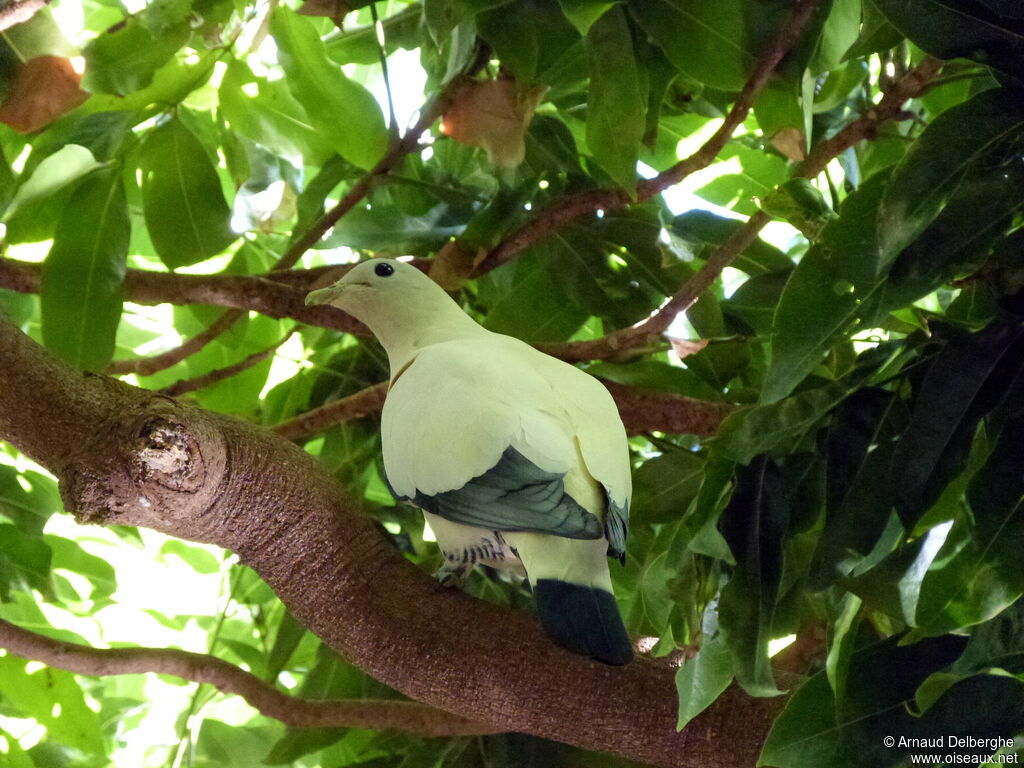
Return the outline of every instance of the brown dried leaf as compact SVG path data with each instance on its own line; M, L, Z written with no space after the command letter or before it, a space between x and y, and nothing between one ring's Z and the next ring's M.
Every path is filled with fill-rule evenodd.
M430 262L429 276L449 293L460 289L486 255L486 250L474 254L456 239L445 244Z
M520 89L514 81L505 78L496 80L468 80L454 92L451 103L442 120L441 132L461 143L484 149L491 163L500 167L512 168L520 164L525 156L525 133L544 92L544 88Z
M804 133L796 127L785 127L776 132L770 140L771 145L788 158L795 161L802 161L806 155L806 142Z
M704 349L710 341L706 339L696 340L687 340L675 338L669 338L672 347L678 357L682 359L697 353Z
M316 17L317 16L330 18L340 28L342 28L342 22L345 15L351 10L346 0L305 0L302 6L298 9L297 13L301 15Z
M7 124L20 133L30 133L40 130L87 100L90 95L79 87L81 76L73 68L69 59L56 56L39 56L24 63L16 74L7 97L0 107L0 121Z

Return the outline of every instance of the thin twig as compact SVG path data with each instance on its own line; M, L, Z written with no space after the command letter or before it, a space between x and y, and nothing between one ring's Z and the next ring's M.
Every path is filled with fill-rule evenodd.
M173 649L135 648L100 649L55 640L0 620L0 646L11 654L79 674L94 676L151 673L165 674L200 683L210 684L223 693L238 695L264 715L296 727L339 727L399 730L429 737L492 734L496 729L417 702L363 699L343 700L316 700L293 697L283 693L254 675L213 656Z
M598 189L561 198L545 208L497 245L483 260L476 271L477 275L486 273L506 263L521 252L578 216L600 210L606 211L645 201L713 162L739 125L745 120L758 94L768 81L779 63L796 42L822 4L820 0L798 0L791 14L766 53L759 60L754 70L722 124L712 137L692 155L654 177L640 183L637 187L635 200L623 189Z
M109 375L120 375L133 374L148 376L171 367L203 349L212 341L228 330L243 313L239 310L228 310L206 329L178 346L153 356L115 361L110 364L105 372Z
M317 244L328 231L369 193L376 179L389 173L409 154L420 148L419 140L422 135L446 110L455 91L462 79L484 64L477 55L461 76L455 77L435 96L430 99L421 109L419 119L401 138L394 141L390 149L372 169L362 176L343 198L330 210L313 223L305 233L294 241L273 267L273 271L286 270L294 266L305 252Z
M219 369L214 370L194 378L180 380L173 384L160 390L160 394L172 397L198 390L238 374L264 361L276 351L295 331L291 331L277 343L265 349L250 355L238 363Z

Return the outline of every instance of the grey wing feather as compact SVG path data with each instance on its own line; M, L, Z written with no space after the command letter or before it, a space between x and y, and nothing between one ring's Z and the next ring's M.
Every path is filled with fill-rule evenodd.
M495 465L460 488L429 495L417 491L414 497L400 496L391 491L399 500L406 500L431 513L453 522L494 530L538 532L576 539L599 539L603 533L600 519L582 507L564 491L563 475L542 470L510 446Z

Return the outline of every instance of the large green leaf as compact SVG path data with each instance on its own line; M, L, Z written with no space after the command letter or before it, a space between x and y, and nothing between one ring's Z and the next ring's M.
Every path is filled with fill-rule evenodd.
M677 729L682 729L696 716L705 709L726 689L733 679L732 658L720 633L706 639L695 657L685 662L676 674L676 685L679 696L679 714Z
M879 207L878 241L882 256L878 266L884 266L916 238L940 211L968 171L996 155L1011 158L1019 156L1024 140L1024 95L1015 89L992 89L938 115L914 143L894 170ZM995 168L986 167L986 173L998 172L998 161Z
M864 311L862 305L883 282L879 277L879 254L875 230L876 214L886 179L877 175L847 198L839 209L839 217L826 227L820 240L803 258L787 283L776 311L771 346L771 361L761 393L762 402L771 403L784 397L821 362L825 354L838 339L857 326Z
M93 175L78 187L58 225L53 245L44 264L40 294L42 315L43 337L46 345L80 369L93 371L101 370L113 357L116 333L121 314L123 285L130 234L128 211L120 173L114 168Z
M824 588L835 578L837 569L845 573L850 571L862 557L868 554L882 535L890 518L899 472L893 470L893 456L898 438L907 422L905 406L892 394L881 389L865 388L855 392L837 408L824 445L826 465L826 521L812 564L809 582L812 588Z
M271 81L255 77L247 67L236 59L229 63L218 93L220 108L233 129L279 154L304 161L306 165L320 165L332 152L330 145L310 122L305 110L292 95L284 81ZM254 83L259 91L251 96L244 91Z
M951 479L963 468L980 419L997 405L1006 393L1006 383L1014 378L1024 365L1024 327L1019 322L998 320L982 331L951 341L933 362L916 398L910 424L896 447L892 462L899 468L899 482L896 486L896 508L908 530L912 530L920 516L931 507Z
M634 488L632 522L637 525L652 523L672 522L681 519L698 492L704 477L704 462L693 453L681 449L668 452L644 462L634 476Z
M315 130L343 157L361 168L370 169L384 154L388 145L388 133L380 106L367 89L347 77L338 66L328 60L324 47L311 23L286 7L281 7L274 12L271 28L292 93L303 106Z
M629 11L641 26L664 50L666 55L681 72L712 87L734 91L740 90L754 67L757 51L745 18L747 4L741 0L725 0L709 3L698 0L635 0L627 4Z
M28 662L10 655L0 656L0 677L4 682L0 698L23 716L33 718L46 728L49 736L59 743L93 756L103 756L105 752L99 719L86 702L81 688L72 674L62 670L45 667L29 672L27 666Z
M925 51L943 59L968 58L1010 74L1020 80L1024 80L1024 19L1012 13L1000 13L993 3L982 0L873 0L894 26Z
M155 72L169 61L187 39L190 33L189 25L183 22L154 34L136 17L130 16L121 25L93 39L83 50L87 65L82 85L91 92L107 94L124 95L143 89L151 84Z
M719 521L719 527L737 562L728 582L722 590L719 603L719 628L732 655L736 679L749 694L757 696L772 696L781 693L776 687L768 653L768 643L772 639L773 623L783 569L783 540L789 523L790 507L780 468L768 456L761 456L739 472L735 490Z
M550 280L545 270L531 254L518 259L509 268L493 272L478 284L485 300L490 299L490 305L483 324L489 330L514 336L532 343L564 341L586 321L587 315L571 303L563 300L551 287Z
M619 185L629 190L633 188L640 145L645 131L646 83L641 80L629 27L624 13L619 7L613 7L591 27L586 39L590 69L590 84L587 113L587 146L598 162Z
M7 223L19 209L48 198L101 166L88 148L74 143L69 143L39 162L29 177L21 183L10 202L4 214L3 220Z
M946 637L901 647L894 638L857 651L852 658L846 698L837 700L829 686L825 671L814 675L792 696L782 714L775 720L757 765L778 768L819 768L826 765L841 765L853 768L885 768L908 765L912 753L938 758L935 764L941 764L942 756L957 752L963 763L983 763L978 759L993 752L988 743L946 748L952 738L977 740L1011 736L1024 726L1024 684L1012 678L984 675L968 678L950 686L936 703L918 718L910 713L918 687L932 673L952 663L965 647L964 638ZM933 740L943 746L929 749Z
M201 142L179 119L175 118L152 130L143 142L140 153L140 168L142 175L142 201L148 232L158 255L165 264L172 269L201 261L221 251L238 236L230 228L230 210L225 200L217 174Z

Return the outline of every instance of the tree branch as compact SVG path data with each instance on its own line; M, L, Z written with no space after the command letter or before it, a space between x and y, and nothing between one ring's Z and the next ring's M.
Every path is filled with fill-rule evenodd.
M193 378L180 380L169 386L159 390L160 394L172 397L198 390L236 375L262 362L272 355L294 332L289 332L278 342L265 349L252 354L237 363L221 368Z
M821 0L797 0L789 17L766 52L759 60L754 70L722 124L712 137L692 155L652 178L638 183L635 200L627 191L618 188L592 190L564 197L549 205L496 246L482 261L476 271L477 275L486 273L506 263L525 249L579 216L599 210L612 210L647 200L711 164L731 137L736 128L745 120L758 94L768 81L779 63L794 45L821 6Z
M641 660L622 668L608 667L561 650L545 637L534 619L446 589L405 560L369 519L360 515L329 474L310 455L268 430L138 389L112 379L73 371L0 317L0 435L57 476L66 507L82 522L147 526L178 537L225 546L256 571L307 627L358 666L409 697L501 730L522 731L667 767L718 768L753 763L781 701L749 698L733 688L681 732L675 730L677 702L672 669Z
M0 647L14 655L78 674L93 676L152 673L171 675L198 683L210 684L222 693L238 695L262 714L292 727L333 727L400 730L426 737L477 735L497 732L494 728L416 702L362 699L340 700L317 700L290 696L250 673L213 656L174 649L134 648L99 649L60 641L26 630L0 619Z
M715 249L702 267L650 318L634 326L616 331L599 339L544 346L543 350L566 361L583 361L612 357L648 344L664 332L679 312L686 311L714 282L725 268L755 242L760 231L772 218L758 210L723 243ZM902 106L906 101L927 91L933 78L943 66L943 62L927 55L917 67L913 68L886 93L880 103L828 140L819 143L803 162L794 171L793 178L812 178L824 171L829 162L846 150L876 133L879 125L902 115Z
M633 387L602 380L613 396L627 431L633 434L655 431L703 436L715 434L720 423L735 407L728 404L709 402L674 394L649 392ZM386 397L388 382L381 382L351 395L328 403L273 427L276 433L292 441L304 439L342 423L378 413L382 408Z
M204 349L207 345L229 329L242 314L239 310L229 310L221 315L218 319L203 331L180 345L157 355L117 361L113 361L106 369L107 375L119 375L134 374L148 376L171 367Z
M0 32L27 21L39 11L51 2L51 0L16 0L0 7Z

